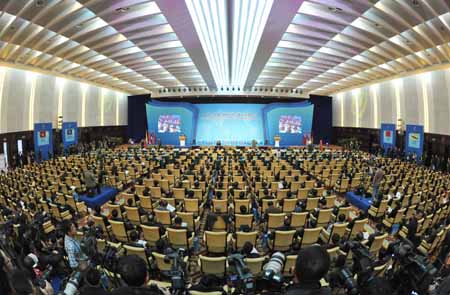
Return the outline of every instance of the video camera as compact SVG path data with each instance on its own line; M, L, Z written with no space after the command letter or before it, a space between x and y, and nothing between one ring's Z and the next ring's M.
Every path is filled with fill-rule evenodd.
M81 282L82 276L81 272L77 271L75 272L73 272L69 278L64 289L60 293L59 291L59 295L75 295L77 292Z
M240 254L233 254L228 257L228 262L231 269L230 281L235 288L237 293L242 294L255 294L255 286L253 276L251 272L247 266L244 261L244 256Z
M404 238L400 238L400 240L394 243L391 243L388 249L388 253L392 255L394 263L392 268L387 273L388 278L392 280L395 291L394 294L403 295L409 294L413 291L420 295L423 294L428 294L428 290L434 279L434 278L438 271L434 266L425 256L422 256L414 252L414 246L412 242Z
M171 277L172 294L182 294L185 290L186 283L185 278L185 267L183 259L185 253L185 249L181 248L169 254L165 255L164 259L165 263L169 263L173 261L171 269L169 272L169 276Z
M284 280L282 273L284 265L286 260L285 255L281 252L275 252L270 259L264 266L261 280L261 284L258 284L258 290L260 285L262 290L275 291L279 292L282 289Z

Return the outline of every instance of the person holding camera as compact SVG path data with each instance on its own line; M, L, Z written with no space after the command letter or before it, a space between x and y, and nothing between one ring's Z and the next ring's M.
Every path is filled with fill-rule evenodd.
M330 258L328 252L320 246L315 245L302 249L299 253L296 262L294 273L295 273L294 284L288 288L286 294L289 295L331 295L331 289L327 287L321 287L320 281L327 273L330 267Z
M75 238L77 231L76 225L70 221L64 221L63 226L63 230L65 235L64 240L64 245L66 253L68 257L69 265L72 270L76 271L83 267L84 264L86 264L86 255L82 251L80 242L77 240Z

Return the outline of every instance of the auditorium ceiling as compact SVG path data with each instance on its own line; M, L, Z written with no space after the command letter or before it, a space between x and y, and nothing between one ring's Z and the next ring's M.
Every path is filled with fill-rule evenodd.
M175 89L194 94L204 91L211 92L228 89L242 94L246 91L258 91L263 95L275 92L280 96L315 94L330 94L357 86L433 67L446 66L450 61L450 0L208 0L0 0L0 64L40 71L96 84L133 94L151 93L162 95Z

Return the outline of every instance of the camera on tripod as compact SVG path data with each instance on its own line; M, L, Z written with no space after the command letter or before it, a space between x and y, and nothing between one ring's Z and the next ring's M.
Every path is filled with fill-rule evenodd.
M286 259L284 254L280 252L275 252L270 259L264 266L261 280L261 284L262 289L270 291L280 291L283 286L284 279L282 273L283 269Z
M164 259L165 263L169 263L173 261L171 269L169 272L169 276L171 277L171 281L172 293L176 294L180 293L185 290L186 281L185 280L185 267L183 259L185 253L185 249L181 248L169 254L165 255Z
M429 286L433 283L434 278L438 271L428 259L424 256L414 253L414 245L408 240L400 237L400 240L390 245L388 252L392 255L394 263L392 268L387 273L387 277L392 280L395 291L393 294L403 295L404 294L409 294L413 291L420 295L428 293Z
M228 257L228 261L230 268L230 280L236 290L240 294L254 294L255 290L254 278L251 272L245 263L244 260L245 257L241 254L233 254Z

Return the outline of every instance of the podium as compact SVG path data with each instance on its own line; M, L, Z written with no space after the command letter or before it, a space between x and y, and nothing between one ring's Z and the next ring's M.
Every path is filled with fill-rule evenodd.
M274 137L274 146L276 147L280 147L280 143L281 137L277 135Z
M180 146L182 147L186 146L186 136L182 135L180 135L179 138Z

